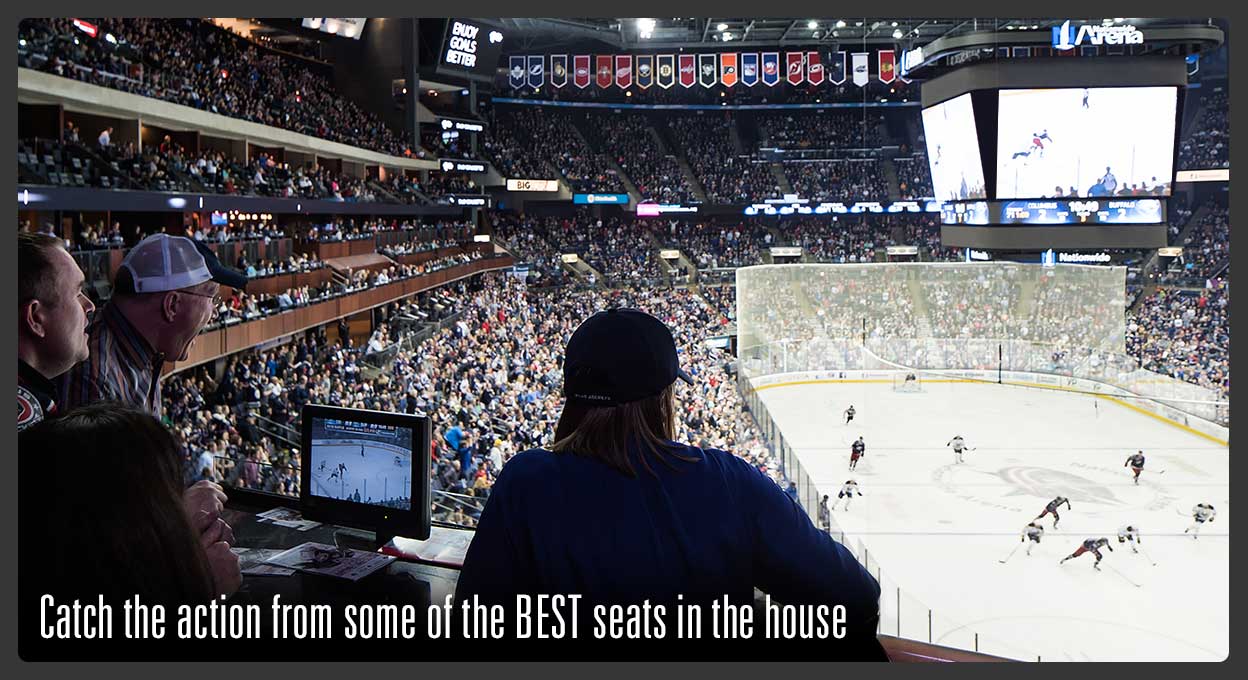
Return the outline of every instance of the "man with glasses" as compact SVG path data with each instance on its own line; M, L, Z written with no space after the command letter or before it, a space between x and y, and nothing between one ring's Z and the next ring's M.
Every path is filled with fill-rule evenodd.
M87 325L87 358L64 374L58 381L60 408L67 410L78 405L110 400L147 411L158 418L162 415L160 381L165 361L185 361L199 332L216 314L220 284L244 290L247 280L242 274L224 267L208 247L185 237L162 234L149 235L128 252L115 277L112 296ZM210 481L199 481L184 491L183 502L187 515L206 547L218 541L234 542L232 531L220 516L226 496L220 486Z
M162 415L160 380L165 361L185 361L200 331L216 316L219 305L218 292L221 283L242 290L248 282L244 276L223 266L208 247L185 237L156 234L144 239L127 253L115 278L112 298L104 305L88 328L89 357L60 379L60 399L63 408L105 400L121 402L147 411L158 418Z
M46 234L18 233L19 298L18 349L18 432L58 413L53 379L88 357L86 330L89 316L96 308L84 292L84 275L60 239Z

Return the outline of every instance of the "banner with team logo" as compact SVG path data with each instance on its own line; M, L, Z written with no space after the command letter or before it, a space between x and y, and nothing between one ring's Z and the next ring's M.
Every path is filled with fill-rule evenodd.
M632 55L617 55L615 58L615 81L617 86L621 89L628 89L632 84Z
M743 53L740 58L741 60L741 82L744 86L751 87L755 86L759 80L758 66L758 53Z
M761 56L761 81L768 86L775 86L780 80L780 70L779 53L763 53Z
M639 88L646 89L650 87L654 81L654 55L638 55L636 58L636 82Z
M658 55L656 58L657 69L656 80L657 85L665 89L672 87L675 83L676 79L675 59L674 55L669 54L665 55Z
M573 60L573 82L576 87L583 89L589 86L591 81L590 68L591 60L590 55L574 55Z
M528 85L535 89L539 89L544 83L544 56L540 55L530 55L528 58Z
M613 74L612 59L611 55L597 55L596 60L596 82L599 88L604 89L610 87L613 81Z
M738 69L738 57L737 53L720 53L720 79L723 85L727 87L733 87L738 81L739 76Z
M840 85L844 83L846 79L846 54L845 50L831 53L831 62L828 66L827 80L834 85Z
M807 53L806 61L807 63L807 81L813 85L821 85L825 79L825 73L819 52L815 51L811 51Z
M699 71L699 83L705 88L709 88L715 85L718 80L717 76L716 55L712 53L698 55Z
M520 89L524 87L526 78L525 56L511 56L509 68L509 84L514 89Z
M894 81L896 73L895 68L895 51L891 50L878 50L878 77L880 81L886 84L890 84Z
M550 84L556 88L562 88L566 86L568 73L567 70L567 55L551 55L550 60Z
M803 70L804 62L804 54L801 52L786 52L787 82L791 85L796 86L801 84L804 79L804 74Z
M683 87L690 88L694 86L697 81L697 71L695 55L689 54L681 54L679 57L679 82Z
M868 63L869 53L863 52L852 53L852 79L854 84L860 87L865 87L869 81L869 74Z

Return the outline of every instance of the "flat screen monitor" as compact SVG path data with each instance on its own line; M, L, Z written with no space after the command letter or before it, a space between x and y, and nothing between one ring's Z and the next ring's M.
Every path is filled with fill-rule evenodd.
M1026 89L1002 89L998 94L998 117L996 197L1003 200L1016 199L1170 196L1172 186L1178 88L1171 86Z
M986 199L985 181L977 131L970 92L922 110L922 121L935 198L939 201Z
M302 417L303 458L301 462L301 500L305 515L312 519L371 529L411 538L427 538L431 521L429 479L430 425L427 417L316 405L304 406Z

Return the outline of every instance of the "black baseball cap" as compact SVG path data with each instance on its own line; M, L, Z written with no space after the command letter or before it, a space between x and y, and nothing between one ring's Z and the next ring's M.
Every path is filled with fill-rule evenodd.
M692 379L680 368L676 346L671 332L660 320L640 310L624 308L613 308L595 314L583 322L573 334L566 347L563 365L565 398L570 402L602 406L613 406L633 402L659 394L679 378L692 385Z

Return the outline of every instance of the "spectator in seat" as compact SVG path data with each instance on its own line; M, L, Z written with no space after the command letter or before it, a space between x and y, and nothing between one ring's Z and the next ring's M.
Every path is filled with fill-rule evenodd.
M55 384L51 381L88 357L86 328L88 317L96 308L83 290L84 275L60 239L42 234L23 232L18 234L18 260L19 270L18 293L19 318L18 329L18 432L56 413Z
M570 337L563 358L563 391L566 402L549 449L531 449L509 459L494 483L457 583L456 600L492 604L512 603L520 593L581 593L581 622L595 605L663 604L698 603L705 607L725 596L736 605L751 606L756 586L784 604L845 605L846 637L828 641L830 653L839 658L886 660L875 635L879 614L879 585L850 552L814 526L804 511L777 485L745 461L726 452L674 442L676 420L675 381L694 382L681 368L673 335L661 321L639 310L614 308L591 316Z
M181 468L176 437L155 418L138 410L110 402L87 405L24 431L18 439L23 458L18 472L24 489L42 489L39 494L22 494L23 508L19 514L21 554L23 591L33 599L50 592L60 602L78 598L91 603L100 595L115 608L137 594L146 605L204 604L220 595L231 595L239 589L242 579L237 556L230 551L229 536L211 535L204 527L220 521L216 514L187 515L181 500Z
M111 136L113 129L111 126L102 131L98 138L98 142L101 148L106 149L111 145Z

